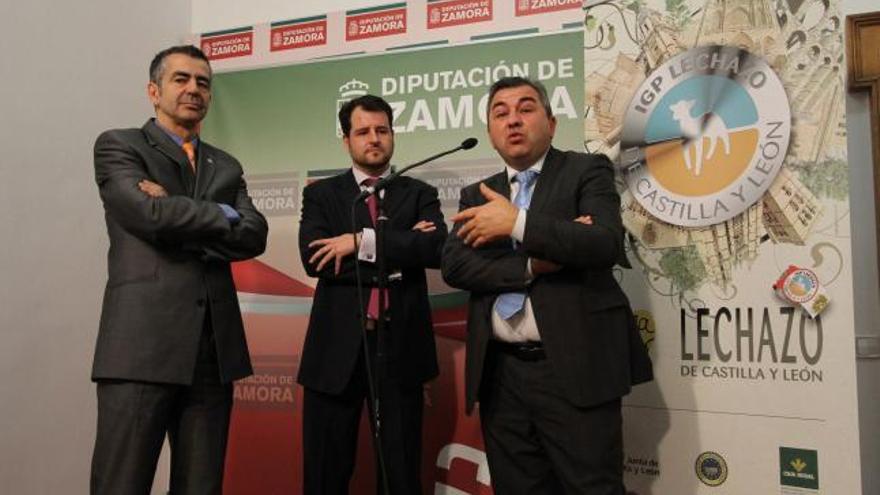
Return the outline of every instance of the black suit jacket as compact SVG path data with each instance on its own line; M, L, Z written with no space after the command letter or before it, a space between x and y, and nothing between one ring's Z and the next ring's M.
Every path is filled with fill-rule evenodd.
M312 183L304 189L299 238L299 244L303 265L310 276L319 277L302 355L298 377L299 384L324 393L339 394L348 383L362 346L354 263L360 263L362 279L366 285L361 303L365 309L371 288L376 285L376 268L373 263L359 262L356 254L345 257L339 275L334 274L334 263L329 263L319 272L308 261L315 249L307 247L311 241L351 233L351 204L360 191L353 174L351 170L339 175ZM387 217L385 247L388 271L400 270L402 278L389 286L391 320L388 342L388 369L405 384L420 384L436 376L438 370L425 273L425 268L439 268L441 251L447 230L442 215L436 189L421 181L401 176L386 189L384 204ZM356 206L356 231L373 227L368 210L363 201ZM420 219L433 222L438 229L429 233L416 232L412 228Z
M208 316L215 336L222 381L227 382L252 374L238 302L229 262L250 258L264 252L268 225L248 196L241 166L235 158L203 141L199 145L196 182L185 180L190 166L183 151L152 119L140 129L111 130L99 135L95 145L95 173L103 205L110 244L108 256L108 276L92 373L92 379L121 379L178 384L191 384L201 334ZM145 179L162 185L170 196L152 199L138 189L138 182ZM241 221L232 227L217 203L227 203L241 214Z
M537 181L528 212L523 243L515 250L508 238L474 249L467 246L454 234L461 226L456 224L444 247L443 276L449 285L470 291L466 364L466 399L469 412L478 400L487 345L492 336L491 314L496 297L502 292L527 290L548 359L561 380L572 402L582 407L599 404L626 394L632 385L652 379L650 360L634 323L628 300L613 277L612 266L625 263L623 244L624 234L620 213L620 199L615 189L613 168L606 156L561 151L550 148ZM562 270L525 282L528 257L545 259L561 265ZM459 208L464 209L486 203L476 183L462 190ZM507 197L511 192L505 171L483 181L492 189ZM576 224L573 219L582 215L592 215L593 225Z

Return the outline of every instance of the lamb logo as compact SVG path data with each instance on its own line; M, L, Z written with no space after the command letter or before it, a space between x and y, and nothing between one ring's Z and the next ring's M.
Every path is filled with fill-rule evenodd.
M356 20L352 20L349 22L348 29L348 33L349 37L352 37L357 35L359 31L359 26Z
M338 113L341 107L347 102L355 98L368 94L369 89L369 85L356 79L352 79L339 87L339 97L336 101L336 112ZM337 118L333 120L336 122L336 134L340 139L342 136L342 131Z
M730 155L730 142L728 130L721 117L712 113L705 113L698 118L691 115L692 108L696 105L696 100L681 100L669 107L674 120L679 122L681 133L685 140L683 151L687 170L692 171L698 177L701 173L703 157L703 139L708 139L710 147L706 155L706 159L712 159L719 139L724 143L725 155ZM692 168L691 155L694 150L695 164Z
M430 23L436 24L440 22L442 17L441 11L440 8L435 7L430 10Z
M691 49L669 60L648 76L636 92L627 109L621 140L620 166L628 186L638 203L659 220L684 227L698 227L716 224L734 217L759 200L772 183L781 168L788 148L791 131L790 106L780 79L763 59L737 47L713 45Z

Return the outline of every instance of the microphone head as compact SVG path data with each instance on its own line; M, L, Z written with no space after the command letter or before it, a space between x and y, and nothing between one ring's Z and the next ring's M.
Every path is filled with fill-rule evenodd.
M474 138L475 137L471 137L466 139L461 143L461 148L465 150L471 149L475 147L478 143L478 139Z

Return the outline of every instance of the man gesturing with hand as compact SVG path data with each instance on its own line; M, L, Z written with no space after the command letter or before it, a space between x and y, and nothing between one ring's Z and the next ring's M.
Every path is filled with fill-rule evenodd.
M556 126L545 88L539 83L514 76L497 81L490 89L487 112L489 138L505 165L505 170L461 191L460 208L444 247L442 273L449 285L470 291L466 364L466 406L469 412L479 401L482 430L495 494L520 494L624 495L620 398L634 385L651 379L651 364L634 324L629 302L612 275L614 264L626 265L619 197L614 187L612 163L604 156L561 151L550 146Z

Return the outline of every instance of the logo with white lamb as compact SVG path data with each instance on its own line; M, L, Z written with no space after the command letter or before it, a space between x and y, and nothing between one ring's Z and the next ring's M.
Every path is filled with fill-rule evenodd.
M714 155L718 140L722 141L725 155L730 156L730 134L721 116L710 112L707 112L698 117L693 116L691 112L697 100L680 100L669 107L674 120L679 122L681 133L687 143L682 146L687 170L697 176L701 174L703 158L711 159ZM704 140L708 141L709 150L704 153L703 145Z
M628 106L621 141L620 165L629 188L637 201L655 217L670 224L688 227L707 226L725 221L741 213L760 199L772 183L782 166L790 141L791 121L789 102L780 79L762 58L736 47L714 45L691 49L671 59L647 76Z

